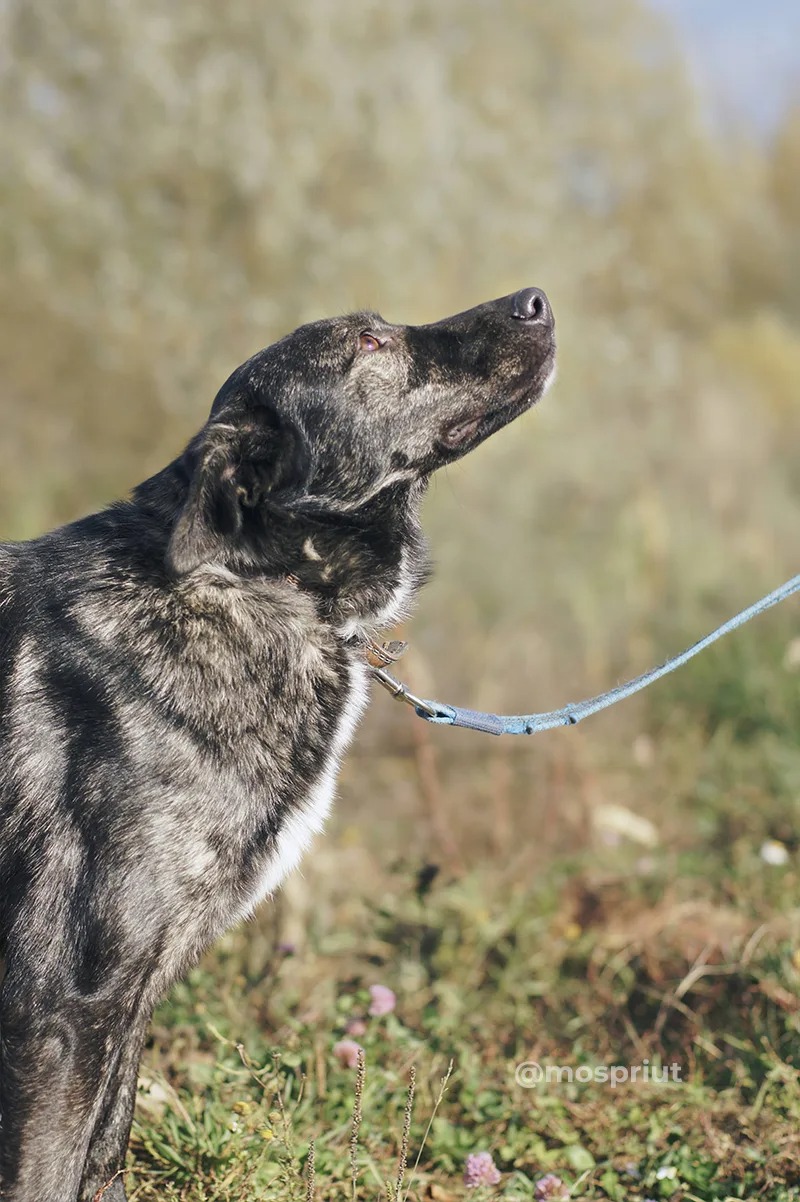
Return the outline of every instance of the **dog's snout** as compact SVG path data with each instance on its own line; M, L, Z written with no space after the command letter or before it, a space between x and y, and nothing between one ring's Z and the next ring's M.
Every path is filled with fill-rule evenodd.
M512 297L512 316L516 319L531 323L543 325L552 325L553 320L552 311L545 293L540 289L531 287L521 290Z

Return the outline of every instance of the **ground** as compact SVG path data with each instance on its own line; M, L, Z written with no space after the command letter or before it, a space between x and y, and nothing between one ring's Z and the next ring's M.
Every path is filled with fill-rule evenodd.
M774 1202L800 1198L800 971L796 807L800 789L800 650L788 615L733 638L617 720L515 743L414 727L410 713L391 714L396 754L388 755L386 730L369 728L346 768L338 817L286 899L227 937L160 1008L144 1063L128 1176L129 1198L219 1202L230 1199L528 1199L560 1196L587 1199L683 1199L690 1202L762 1197ZM469 1189L463 1178L470 1154L489 1151L500 1175L498 1183ZM602 1070L636 1066L673 1069L668 1083L601 1081ZM351 1036L364 1050L363 1089L357 1064L342 1063L333 1046ZM397 1002L390 1014L368 1015L375 984L392 989ZM414 1073L406 1173L401 1173L403 1128ZM531 1061L551 1071L551 1080L530 1087Z

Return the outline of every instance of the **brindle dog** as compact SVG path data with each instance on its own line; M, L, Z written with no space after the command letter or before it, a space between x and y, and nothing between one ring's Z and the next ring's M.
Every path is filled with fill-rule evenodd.
M139 1058L153 1005L212 942L280 885L328 814L339 762L368 697L364 640L403 615L428 570L418 511L428 479L526 410L541 396L553 372L555 350L552 311L542 291L528 288L432 325L398 327L369 311L309 324L256 354L224 383L203 429L173 463L134 490L131 498L28 543L0 545L0 950L7 967L0 993L0 1194L13 1202L88 1202L102 1189L105 1202L125 1199L121 1175L134 1105Z

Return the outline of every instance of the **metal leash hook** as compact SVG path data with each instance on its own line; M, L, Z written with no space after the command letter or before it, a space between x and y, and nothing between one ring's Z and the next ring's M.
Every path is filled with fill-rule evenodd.
M374 679L386 689L394 699L405 703L431 717L437 716L438 711L427 701L418 697L386 670L386 665L395 663L408 648L408 642L395 640L381 644L371 640L366 645L365 654Z

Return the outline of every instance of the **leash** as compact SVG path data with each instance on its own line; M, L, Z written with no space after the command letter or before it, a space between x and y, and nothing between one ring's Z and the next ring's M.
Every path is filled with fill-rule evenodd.
M419 717L436 724L461 727L495 735L510 734L535 734L561 726L572 726L593 714L625 699L679 668L717 640L774 606L800 591L800 574L733 617L683 652L645 673L600 695L550 712L525 715L501 715L468 709L418 697L387 671L387 665L394 662L406 648L406 643L394 642L378 646L370 643L367 656L374 678L397 699L411 706Z

